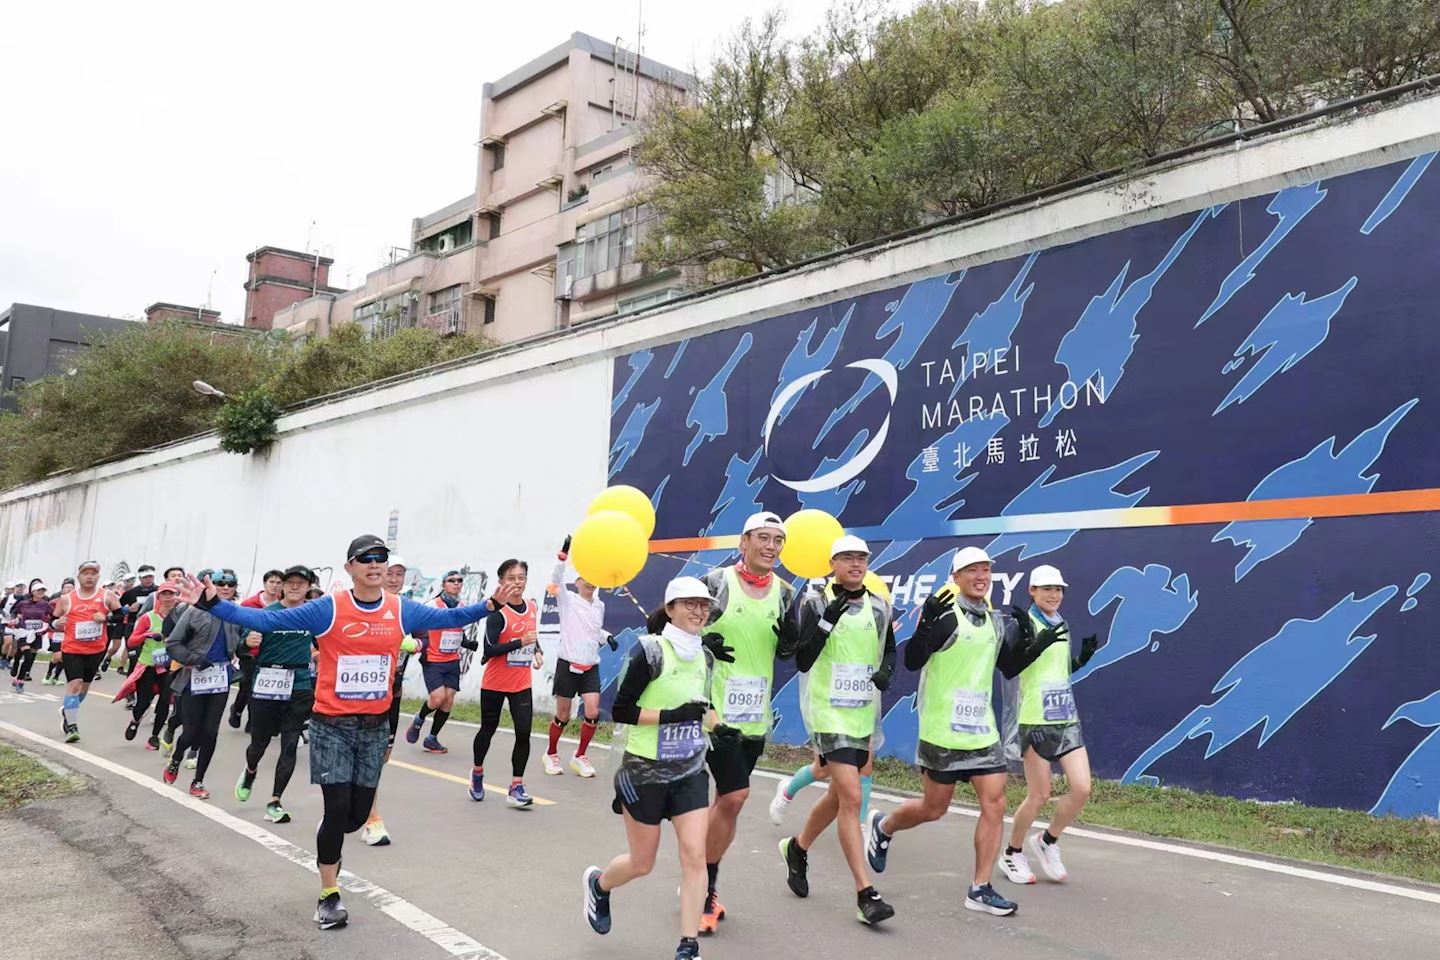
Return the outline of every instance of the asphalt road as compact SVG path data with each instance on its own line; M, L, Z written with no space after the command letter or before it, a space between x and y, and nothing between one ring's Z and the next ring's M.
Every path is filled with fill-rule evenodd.
M656 873L614 893L614 931L607 937L594 936L581 916L580 871L621 851L625 832L610 807L609 752L594 748L600 778L546 777L540 772L541 741L535 741L527 784L539 801L531 810L508 809L499 792L477 805L466 794L473 726L452 722L441 735L452 753L437 757L401 742L381 782L380 801L394 844L368 849L353 835L344 847L349 928L322 933L310 922L317 882L313 873L314 832L321 810L319 790L308 784L305 748L285 800L294 822L276 826L263 821L276 748L272 744L249 804L232 797L246 738L226 725L207 782L214 799L201 803L160 782L161 757L122 737L125 711L103 694L118 682L107 678L81 709L82 741L71 749L59 743L58 689L30 684L24 697L0 693L0 737L85 774L93 789L0 819L8 882L33 893L12 917L41 918L52 905L90 925L14 923L28 932L0 947L0 956L61 956L104 946L108 933L139 958L382 958L501 957L514 959L670 957L678 933L674 839L665 838ZM878 889L897 909L896 918L874 931L856 922L853 891L832 832L811 853L811 897L802 901L789 894L775 844L798 826L820 790L809 788L792 804L785 828L771 826L765 811L775 780L758 774L734 846L724 862L718 889L731 916L702 945L707 960L780 956L929 959L971 954L1033 958L1250 958L1430 956L1440 941L1440 890L1409 884L1100 834L1067 835L1064 846L1071 882L1017 888L998 878L996 887L1022 905L1014 918L992 918L963 910L963 890L970 874L972 819L962 811L898 837ZM500 732L487 765L501 775L507 770L512 735Z

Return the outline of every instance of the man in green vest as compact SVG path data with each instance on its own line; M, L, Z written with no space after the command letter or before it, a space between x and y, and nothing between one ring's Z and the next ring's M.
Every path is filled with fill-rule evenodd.
M1013 915L1019 907L995 891L989 880L1001 846L1005 808L1006 762L991 700L996 666L1007 677L1016 677L1052 643L1066 641L1065 626L1048 627L1037 635L1028 616L1006 616L990 608L991 560L983 549L968 547L958 551L951 567L955 590L947 588L926 600L918 626L906 646L906 667L922 671L916 700L920 734L916 758L924 779L923 796L903 802L887 816L878 810L871 813L867 854L872 870L883 873L894 833L940 819L948 810L958 782L970 782L981 808L974 835L975 869L964 907L998 916Z
M705 643L716 660L710 696L721 723L712 731L707 760L715 785L716 796L710 811L706 850L708 886L699 932L713 934L726 909L717 900L716 885L720 860L734 839L737 818L749 795L749 778L764 749L771 722L774 661L791 657L798 639L790 612L795 590L775 576L774 568L785 542L784 524L776 513L764 511L747 518L740 540L740 561L735 565L713 570L702 578L714 599Z
M896 656L890 604L867 591L864 585L870 551L863 539L849 535L837 539L831 548L832 583L822 592L810 592L800 609L797 667L801 674L800 709L819 763L829 770L830 788L812 810L800 835L780 841L780 853L786 864L790 889L799 897L808 897L808 850L819 836L834 820L842 849L857 890L857 918L871 926L894 916L894 909L882 899L868 878L860 821L862 772L870 768L880 710L880 694L888 687Z

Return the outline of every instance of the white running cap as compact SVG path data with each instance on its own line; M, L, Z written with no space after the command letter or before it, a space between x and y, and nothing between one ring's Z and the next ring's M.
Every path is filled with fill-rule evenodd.
M952 574L970 565L978 563L991 563L992 559L985 550L977 547L966 547L957 552L952 563Z
M388 560L387 569L393 567L398 566L406 568L408 571L408 566L404 560L397 554L391 553Z
M667 605L676 600L683 599L704 599L708 601L713 599L708 589L700 579L688 576L674 578L668 583L665 592L664 603Z
M1030 572L1029 579L1029 586L1034 587L1053 586L1068 587L1058 568L1050 565L1040 565Z
M768 511L763 511L752 515L746 520L742 530L742 535L760 529L773 529L783 534L785 530L784 523L778 515Z
M832 559L839 554L849 552L862 553L868 556L872 553L864 540L854 535L845 535L834 541L830 553Z

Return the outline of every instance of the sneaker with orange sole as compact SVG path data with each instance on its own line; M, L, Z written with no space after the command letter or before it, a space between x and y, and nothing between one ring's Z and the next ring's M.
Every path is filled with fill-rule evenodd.
M699 931L703 936L715 933L719 922L726 918L726 910L719 900L714 890L708 892L700 920Z

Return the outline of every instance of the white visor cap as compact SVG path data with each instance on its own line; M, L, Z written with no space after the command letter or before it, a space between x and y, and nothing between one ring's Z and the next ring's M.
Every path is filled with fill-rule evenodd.
M784 523L778 515L772 512L763 511L752 515L746 520L742 530L742 535L761 529L772 529L783 534L785 530Z

